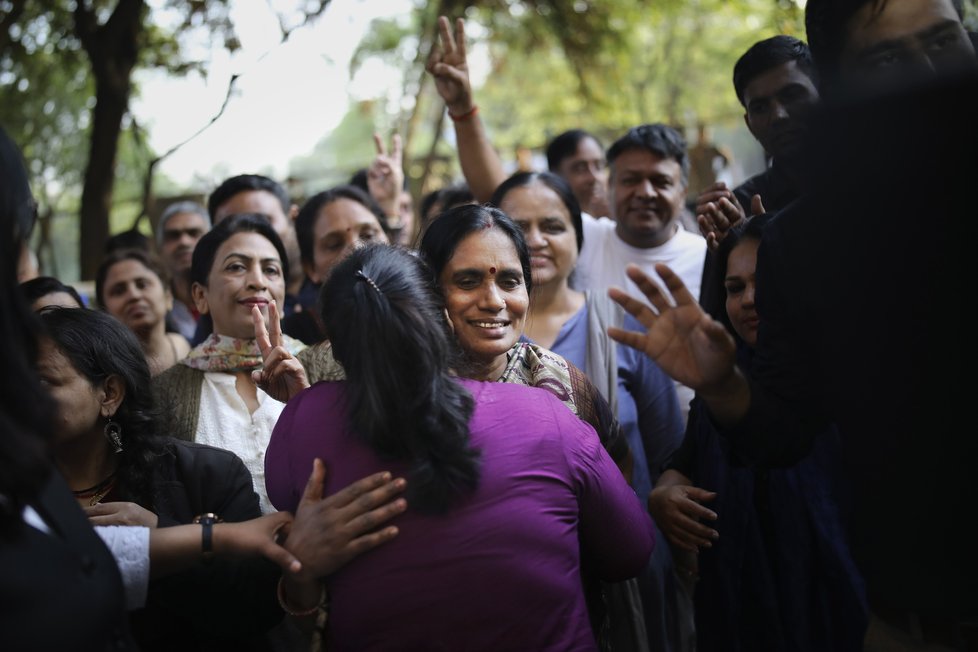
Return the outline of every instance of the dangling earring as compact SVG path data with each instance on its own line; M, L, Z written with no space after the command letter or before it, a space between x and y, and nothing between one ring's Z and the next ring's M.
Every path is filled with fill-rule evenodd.
M112 421L110 416L109 419L104 428L104 435L112 446L114 450L113 452L117 454L123 451L121 440L122 428L118 423Z

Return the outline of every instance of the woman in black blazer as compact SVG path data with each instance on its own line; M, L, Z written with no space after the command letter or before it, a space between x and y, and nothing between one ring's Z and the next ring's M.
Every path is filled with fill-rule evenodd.
M33 367L37 323L24 302L17 283L16 262L33 223L34 208L21 155L4 131L0 128L0 304L0 340L4 345L4 373L0 375L0 625L4 650L82 650L135 649L127 630L122 582L113 557L87 521L59 474L53 471L44 438L50 431L52 404Z

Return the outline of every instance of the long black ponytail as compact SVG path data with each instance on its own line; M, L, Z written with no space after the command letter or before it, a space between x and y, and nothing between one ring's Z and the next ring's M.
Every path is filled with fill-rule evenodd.
M431 285L429 273L420 258L406 251L378 244L354 252L334 269L322 292L322 318L336 357L347 373L348 402L353 429L379 456L408 461L413 465L408 485L410 503L422 511L436 513L445 511L454 499L476 488L479 478L478 451L470 445L468 423L475 405L471 396L450 373L458 354L454 339L450 336L439 295Z

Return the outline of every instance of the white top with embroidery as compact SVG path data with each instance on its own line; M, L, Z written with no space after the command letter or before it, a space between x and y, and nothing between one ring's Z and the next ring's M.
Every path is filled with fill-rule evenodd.
M265 453L274 427L286 404L272 398L259 388L257 392L259 407L254 413L249 413L248 407L236 390L234 374L222 372L205 372L200 399L200 411L195 438L196 442L232 451L241 458L251 474L254 488L259 497L262 513L267 514L276 511L269 501L265 486Z
M150 562L149 544L150 536L149 528L140 526L95 526L95 530L105 543L114 557L122 577L127 609L131 611L145 607L149 580Z

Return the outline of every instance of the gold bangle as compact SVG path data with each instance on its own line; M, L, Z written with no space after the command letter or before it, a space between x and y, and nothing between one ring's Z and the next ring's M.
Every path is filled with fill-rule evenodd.
M303 617L310 616L319 612L328 613L329 599L329 595L325 584L321 584L322 588L320 598L317 604L307 610L297 611L292 609L287 602L284 589L284 578L280 577L277 587L277 596L280 607L289 615L296 617Z

